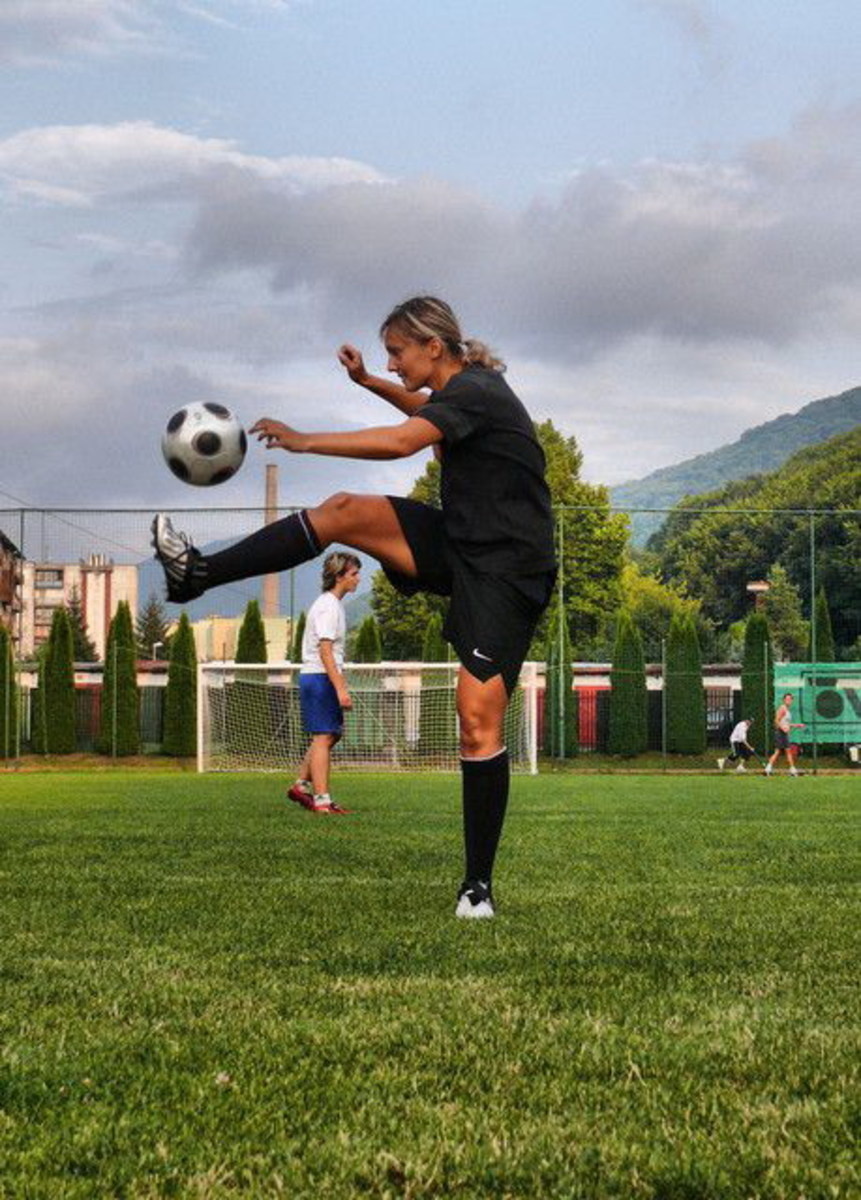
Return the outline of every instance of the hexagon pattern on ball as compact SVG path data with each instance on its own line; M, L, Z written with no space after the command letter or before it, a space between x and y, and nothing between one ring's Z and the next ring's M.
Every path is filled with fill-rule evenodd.
M246 434L238 418L224 405L211 401L189 403L168 420L162 439L162 453L172 473L184 482L197 486L211 486L224 482L233 476L242 464L247 448Z

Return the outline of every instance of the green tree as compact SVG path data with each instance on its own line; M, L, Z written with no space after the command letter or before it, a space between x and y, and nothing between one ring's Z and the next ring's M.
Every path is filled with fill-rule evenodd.
M382 649L379 628L374 617L370 614L362 622L357 632L351 657L354 663L377 663L381 661L382 655Z
M88 635L86 622L80 597L78 591L75 587L71 592L66 606L72 635L73 647L73 662L98 662L98 654L94 644Z
M226 714L226 736L228 743L237 754L253 755L255 743L268 741L270 737L269 699L265 672L237 670L234 682L229 690ZM265 628L258 601L253 599L248 602L238 635L235 659L236 664L267 663Z
M146 660L158 657L156 650L161 647L161 657L168 657L170 638L170 622L163 603L155 593L150 593L146 603L138 616L135 626L135 632L138 658Z
M571 644L566 622L558 604L553 603L549 617L544 659L546 663L543 740L543 750L547 756L557 759L570 759L578 753L578 696L572 685L571 663L572 657Z
M62 606L54 611L44 664L44 723L46 752L50 754L72 754L76 748L76 734L75 721L76 709L74 677L72 632L67 610Z
M660 659L662 642L666 639L674 615L689 615L694 619L700 641L707 644L715 640L712 625L701 617L699 602L688 597L678 589L663 583L651 572L642 568L637 562L628 562L623 568L620 579L621 608L628 612L641 635L645 655L653 660ZM586 647L598 661L611 657L618 611L604 616L594 645Z
M48 652L48 642L46 641L36 650L37 680L37 685L30 695L30 743L34 753L43 755L48 753L47 741L45 696L46 692L46 663Z
M436 615L442 618L447 610L448 599L423 593L406 598L392 586L383 572L379 571L373 575L371 593L371 606L379 628L383 657L387 660L400 661L417 660L421 658L424 635L432 616ZM440 508L440 466L436 459L431 459L409 493L410 497L435 507Z
M548 420L536 425L536 433L545 455L547 480L556 513L557 546L567 626L573 644L578 647L595 638L608 612L614 612L620 605L620 584L628 532L628 519L624 514L611 512L608 488L587 483L580 478L582 454L574 437L566 437ZM546 615L537 633L535 644L543 649L547 637L548 619Z
M696 755L704 753L706 745L706 718L701 656L695 623L689 613L678 612L673 615L668 633L666 651L666 677L664 681L667 721L666 737L668 750L673 753Z
M750 615L746 624L741 676L742 694L742 714L755 722L754 733L765 753L770 753L773 747L772 719L774 710L773 656L769 626L765 613L758 609Z
M422 646L421 657L422 662L445 662L450 660L451 654L449 646L443 635L443 623L439 614L433 614L427 626Z
M662 579L701 599L703 614L722 628L745 616L749 600L745 587L750 580L765 578L778 562L803 597L809 597L811 541L814 547L817 579L828 595L836 647L850 646L861 630L861 519L857 514L861 456L861 428L857 429L796 453L772 474L751 477L707 494L689 497L680 503L648 545L658 554ZM830 510L811 517L804 509Z
M176 630L170 641L170 652L167 683L164 700L164 729L162 749L164 754L180 757L191 757L197 753L197 657L193 632L187 614L182 612Z
M15 676L15 666L12 651L12 639L5 625L0 622L0 758L7 759L16 757L18 750L18 719L19 693Z
M618 622L610 680L611 684L608 747L610 754L633 756L647 749L647 695L642 641L629 613L623 610Z
M798 588L791 581L784 567L777 563L772 566L768 574L769 589L764 598L763 608L769 627L776 659L780 661L802 661L806 653L809 635L809 623L804 620Z
M385 701L380 688L381 678L379 672L354 668L350 674L348 683L353 699L353 708L346 725L346 735L351 743L370 750L382 744L383 708ZM373 664L381 662L382 650L378 626L374 617L370 614L362 621L355 634L350 658L353 663Z
M132 618L128 603L121 600L110 623L106 647L101 699L101 724L98 744L101 752L116 757L136 755L140 752L140 698L137 683L137 655Z
M292 634L290 646L290 661L293 663L302 663L302 646L306 624L306 614L303 610L296 619Z
M444 678L439 671L428 670L423 673L423 685L420 700L419 741L420 749L424 754L452 747L457 738L456 694L451 675L446 674ZM421 660L426 663L448 662L451 657L448 644L442 634L442 617L434 612L429 619L421 649Z
M258 601L253 599L248 602L238 635L235 659L236 663L265 663L267 659L266 638L265 629Z
M806 649L806 661L823 663L834 662L836 655L833 631L827 598L824 588L820 587L817 592L815 602L816 641L815 652L812 643L812 628L809 632L810 636Z

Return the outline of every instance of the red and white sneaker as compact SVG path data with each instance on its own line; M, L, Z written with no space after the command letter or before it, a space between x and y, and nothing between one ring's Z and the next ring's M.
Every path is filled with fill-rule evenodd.
M287 795L293 801L297 803L308 811L321 815L350 815L350 810L345 809L333 801L328 796L324 797L316 796L309 790L304 789L298 780L288 791Z
M351 815L353 810L348 810L333 801L330 801L327 807L327 811L332 815Z
M298 780L287 790L287 795L289 799L307 808L309 801L313 801L313 793L309 784L302 780Z

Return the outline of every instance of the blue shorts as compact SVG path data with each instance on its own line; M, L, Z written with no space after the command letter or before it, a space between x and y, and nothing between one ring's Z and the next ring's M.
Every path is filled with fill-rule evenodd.
M309 734L327 733L340 734L343 729L343 713L334 687L325 672L313 674L300 674L299 681L300 703L304 729Z

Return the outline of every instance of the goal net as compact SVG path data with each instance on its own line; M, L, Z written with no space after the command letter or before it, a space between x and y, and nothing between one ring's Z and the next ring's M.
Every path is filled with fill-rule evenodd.
M332 754L336 770L400 771L459 770L458 729L455 700L457 663L406 663L346 664L344 668L354 708L345 714L344 735ZM303 730L299 702L299 667L293 663L245 664L210 662L198 666L198 770L203 771L294 771L304 755L309 740ZM537 665L526 663L508 708L504 733L514 771L537 772Z

